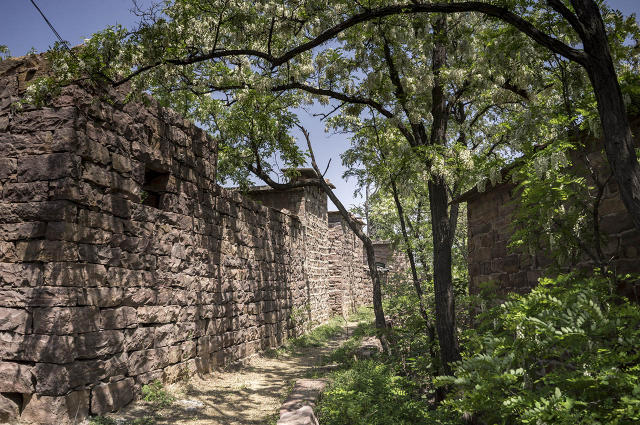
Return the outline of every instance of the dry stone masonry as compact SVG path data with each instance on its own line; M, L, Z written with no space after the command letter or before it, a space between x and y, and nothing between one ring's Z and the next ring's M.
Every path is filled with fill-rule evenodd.
M509 292L526 293L535 285L551 263L543 251L532 253L508 248L513 231L512 219L518 206L519 193L515 184L508 180L482 192L471 190L459 199L467 203L468 235L468 256L471 294L479 294L482 287L488 283L502 297ZM606 258L611 259L610 266L617 274L640 273L640 233L635 229L620 197L616 183L612 178L606 186L599 210L600 233L606 240L603 249ZM597 140L586 140L589 161L600 175L600 181L606 181L610 172L604 157L601 153L602 143ZM640 301L637 285L632 285L628 282L620 282L619 292L635 300ZM573 267L583 268L593 268L593 262L586 257ZM640 134L640 117L636 117L630 121L635 135ZM576 156L574 164L582 160Z
M362 247L343 223L329 225L326 196L313 186L286 192L263 190L249 198L216 186L217 142L175 113L148 99L148 105L119 103L117 95L95 94L78 85L65 87L50 107L15 110L11 105L22 97L28 83L46 68L37 56L0 61L0 419L62 424L75 423L86 416L115 410L135 399L143 385L155 380L174 381L196 372L205 372L277 345L309 326L325 321L331 314L346 314L356 306L370 302L371 294L362 262Z

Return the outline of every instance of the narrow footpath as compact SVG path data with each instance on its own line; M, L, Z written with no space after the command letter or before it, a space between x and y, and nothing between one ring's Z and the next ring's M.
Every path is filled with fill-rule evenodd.
M322 345L274 351L252 357L243 365L234 366L225 371L219 371L200 377L194 375L187 382L168 385L163 388L174 400L169 406L162 408L142 400L134 402L116 414L107 415L120 425L259 425L275 425L278 419L280 405L287 397L297 379L312 377L324 374L326 357L350 336L357 323L349 321L341 332Z

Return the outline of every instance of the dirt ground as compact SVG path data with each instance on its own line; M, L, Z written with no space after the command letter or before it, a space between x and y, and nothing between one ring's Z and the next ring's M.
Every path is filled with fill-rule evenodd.
M271 353L255 356L242 365L200 377L194 376L187 382L169 385L164 388L175 397L175 401L167 408L160 409L142 400L132 403L117 413L108 415L120 424L197 425L255 425L275 424L279 416L279 407L288 394L297 379L318 375L327 370L326 356L341 345L349 336L356 323L348 323L344 331L323 346L299 348L294 352L283 352ZM154 421L142 421L143 417L152 417Z

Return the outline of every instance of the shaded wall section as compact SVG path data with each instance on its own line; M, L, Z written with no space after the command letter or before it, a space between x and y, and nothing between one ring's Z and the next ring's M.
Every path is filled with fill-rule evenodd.
M328 225L326 215L326 197L305 188L298 204L305 209L291 212L272 209L215 185L217 143L195 126L148 98L148 105L120 103L118 93L97 95L80 86L66 86L50 107L14 111L10 105L22 97L28 81L39 75L43 66L39 57L33 56L2 61L0 71L0 403L27 422L67 424L84 417L116 410L138 396L141 386L157 379L171 381L195 372L205 372L282 343L287 338L301 333L306 323L320 323L329 317ZM306 311L306 321L295 320L295 311Z
M510 249L508 245L513 232L512 219L519 205L518 201L519 197L516 185L506 181L480 193L473 189L460 199L467 202L468 226L468 251L470 282L470 292L477 295L486 281L492 283L491 287L503 296L510 292L526 293L535 285L551 263L543 250L532 253ZM600 231L604 239L602 246L605 258L611 259L610 267L616 274L640 273L640 234L635 228L620 198L616 182L612 179L606 184L599 210L599 219ZM605 181L610 174L610 170L603 153L601 140L586 140L586 154L592 167L597 173L601 181ZM638 300L637 286L627 282L620 285L619 292L633 299ZM567 270L578 268L587 269L595 267L592 260L585 256L576 263L567 267ZM572 159L576 170L582 170L580 165L585 159L576 154ZM634 134L639 134L640 124L640 117L631 120ZM583 169L587 184L593 185L590 175Z
M329 278L329 303L332 314L346 316L353 312L358 306L372 303L372 287L368 267L363 261L364 249L362 241L352 232L346 222L338 211L333 211L328 213L329 232L328 230L329 248L328 252L329 268L332 272Z

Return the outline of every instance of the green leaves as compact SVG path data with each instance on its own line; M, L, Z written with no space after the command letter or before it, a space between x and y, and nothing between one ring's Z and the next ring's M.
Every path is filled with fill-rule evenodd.
M553 279L546 279L528 295L515 297L485 316L489 323L479 325L488 331L470 336L479 349L469 354L455 367L455 376L437 379L440 384L454 385L457 396L446 400L447 406L459 412L473 412L488 423L531 424L545 423L564 424L580 423L589 424L631 424L637 416L640 374L637 364L640 359L637 347L640 343L640 309L627 301L610 296L608 281L598 278L580 278L569 274Z

